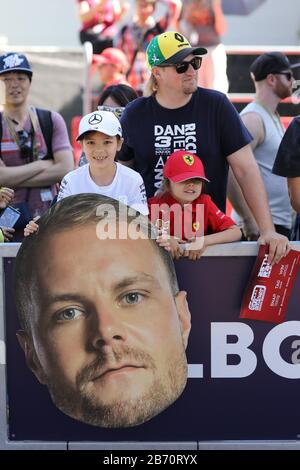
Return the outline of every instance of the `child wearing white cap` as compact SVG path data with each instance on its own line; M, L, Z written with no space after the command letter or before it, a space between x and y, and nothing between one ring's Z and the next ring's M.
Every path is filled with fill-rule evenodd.
M82 148L86 156L88 163L70 172L63 178L58 195L57 201L72 195L84 193L95 193L107 196L120 201L140 212L143 216L148 214L148 209L144 183L142 177L135 171L121 164L114 162L117 152L121 147L123 142L121 125L117 117L111 111L95 111L83 117L80 122L77 140L81 142ZM24 232L25 236L36 231L38 226L32 220L26 227Z
M111 111L95 111L83 117L79 126L79 133L77 139L81 142L82 148L87 158L88 164L70 172L66 175L62 181L58 197L58 201L68 196L83 193L96 193L110 197L121 201L145 215L148 214L144 184L140 175L136 172L121 164L114 162L117 152L121 147L123 142L121 125L117 117Z

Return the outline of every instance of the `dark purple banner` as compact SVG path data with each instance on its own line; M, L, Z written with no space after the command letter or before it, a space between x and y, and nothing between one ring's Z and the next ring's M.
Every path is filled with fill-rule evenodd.
M270 323L239 319L241 301L255 261L255 257L203 257L198 263L182 259L176 266L180 289L187 291L192 318L192 326L187 353L189 366L189 376L186 388L178 399L164 411L144 424L130 428L116 429L106 429L84 424L63 414L52 402L46 387L40 384L25 363L24 356L16 338L18 326L12 292L14 259L5 259L6 309L5 313L6 331L8 396L9 404L9 439L16 441L137 441L145 442L156 441L249 440L273 440L298 439L300 432L299 389L300 369L300 319L299 308L300 280L299 272L288 305L284 324L274 326Z

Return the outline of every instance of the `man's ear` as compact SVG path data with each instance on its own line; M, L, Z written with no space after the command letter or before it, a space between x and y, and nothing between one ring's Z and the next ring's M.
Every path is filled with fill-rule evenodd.
M187 300L187 294L185 291L181 291L176 295L175 300L179 317L181 330L184 344L185 348L187 347L188 341L189 336L191 328L191 316Z
M155 78L156 80L159 76L160 78L160 71L159 67L155 66L153 68L152 66L151 72L152 74Z
M274 74L270 73L266 78L267 79L265 79L269 86L274 86L276 83L276 78Z
M27 366L29 367L36 377L41 384L45 384L46 383L44 371L43 370L36 353L31 336L27 332L23 330L19 330L16 334L19 343L24 352Z

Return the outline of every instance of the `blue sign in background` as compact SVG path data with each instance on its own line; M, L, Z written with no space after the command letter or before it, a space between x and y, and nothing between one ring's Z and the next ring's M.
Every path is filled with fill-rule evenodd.
M66 416L53 405L46 387L40 385L25 364L23 353L18 345L15 334L18 327L12 292L14 259L5 259L7 373L9 416L9 436L10 440L67 441L182 441L221 440L274 440L297 439L300 433L299 380L280 377L268 368L262 356L262 345L266 336L276 325L255 321L242 321L254 331L254 341L250 347L257 357L257 368L250 376L243 378L211 378L211 322L239 322L239 311L242 297L255 261L255 257L203 257L199 262L179 261L176 266L180 287L188 292L188 298L192 316L192 329L188 350L188 363L193 364L203 364L203 378L190 378L183 394L175 403L162 413L145 424L132 428L112 430L99 428L84 424ZM300 320L299 302L300 286L300 272L298 274L287 311L286 320ZM291 344L298 336L291 336L282 342L280 350L283 359L291 363ZM237 364L240 359L236 356L228 356L229 363ZM226 341L234 343L238 339L231 335Z

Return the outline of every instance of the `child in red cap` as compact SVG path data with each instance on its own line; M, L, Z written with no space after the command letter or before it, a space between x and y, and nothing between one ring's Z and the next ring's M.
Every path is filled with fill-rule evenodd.
M192 153L183 150L172 153L169 157L164 167L164 180L162 189L158 195L153 197L148 200L151 222L156 225L161 236L157 241L163 246L170 250L173 257L177 259L184 255L192 260L199 259L207 246L222 243L237 241L241 240L241 232L232 219L224 214L213 202L210 196L202 193L204 182L210 181L206 178L203 165L199 157Z

